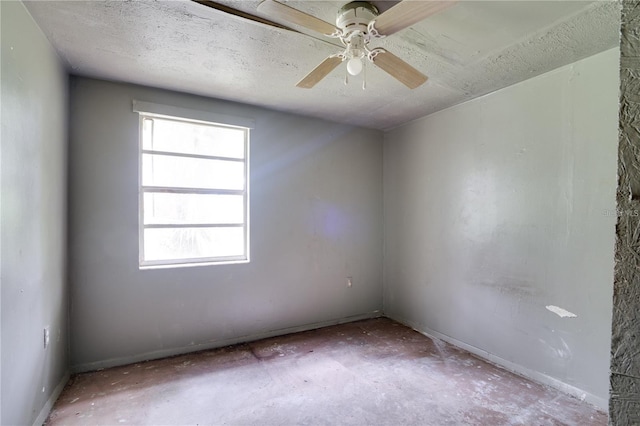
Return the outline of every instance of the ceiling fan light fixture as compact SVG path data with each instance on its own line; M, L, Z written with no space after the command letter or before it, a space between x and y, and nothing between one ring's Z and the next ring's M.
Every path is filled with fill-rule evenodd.
M361 59L357 57L354 57L347 62L347 70L350 75L355 76L361 73L363 68L363 64Z

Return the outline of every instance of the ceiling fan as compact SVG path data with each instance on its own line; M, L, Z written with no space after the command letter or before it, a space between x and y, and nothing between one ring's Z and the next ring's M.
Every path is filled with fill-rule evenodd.
M426 82L427 77L419 71L395 55L381 47L369 48L369 42L374 39L379 39L393 34L453 5L456 0L442 1L426 1L404 0L380 14L374 5L365 1L353 1L343 6L337 14L336 25L332 24L275 0L266 0L258 5L258 12L288 21L329 37L338 38L344 46L344 50L328 57L296 84L299 88L312 88L338 66L342 61L347 61L347 72L352 75L357 75L363 70L363 59L370 61L411 89L415 88Z
M347 61L347 72L352 75L357 75L363 70L363 59L370 61L411 89L415 88L426 82L427 77L419 71L392 53L381 47L369 48L370 41L391 35L455 4L457 0L434 1L430 0L404 0L380 14L374 5L366 1L354 1L346 4L337 13L336 26L332 24L275 0L264 0L257 8L261 13L293 23L328 37L339 39L344 48L341 52L329 56L295 85L302 88L312 88L338 66L342 61ZM224 13L243 19L289 31L298 32L294 29L211 0L192 0L192 1Z

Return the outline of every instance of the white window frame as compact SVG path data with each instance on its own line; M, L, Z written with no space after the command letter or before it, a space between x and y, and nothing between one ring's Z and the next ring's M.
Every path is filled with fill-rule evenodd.
M250 131L254 126L254 120L246 118L219 114L133 100L133 111L139 114L138 126L139 130L138 150L139 176L138 182L139 202L138 210L139 216L139 269L170 268L192 266L217 265L239 263L248 263L250 259L250 206L249 163ZM230 128L244 130L244 149L245 155L243 159L206 155L178 153L143 149L143 121L148 118L154 118L212 126L222 128ZM149 154L238 162L244 163L244 172L245 184L243 190L207 189L172 187L144 186L142 182L142 162L143 154ZM154 260L144 260L144 230L155 228L193 228L196 227L244 227L244 254L239 256L224 256L200 258L189 258ZM236 224L144 224L144 196L145 192L162 193L203 194L223 194L243 195L244 209L244 222Z

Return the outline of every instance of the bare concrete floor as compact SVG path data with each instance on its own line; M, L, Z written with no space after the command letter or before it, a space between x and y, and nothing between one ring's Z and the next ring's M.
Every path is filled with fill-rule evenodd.
M75 376L63 391L47 421L49 425L125 424L166 425L191 424L222 425L499 425L607 425L607 416L585 403L507 372L443 342L431 339L388 319L380 318L341 325L203 352L109 369Z

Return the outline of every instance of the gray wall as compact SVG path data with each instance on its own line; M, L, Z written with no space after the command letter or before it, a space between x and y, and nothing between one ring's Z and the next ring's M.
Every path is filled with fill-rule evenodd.
M614 287L612 340L611 355L611 378L610 423L614 425L640 425L640 273L639 249L640 245L640 165L640 67L640 1L623 1L620 73L620 131L617 202L620 214L617 226L615 282Z
M66 164L67 128L67 75L56 54L21 3L1 1L0 5L1 23L1 196L0 231L2 251L0 279L1 283L1 354L2 424L28 424L43 420L66 377L68 363L66 258ZM50 327L50 346L44 350L43 328Z
M615 211L617 130L618 50L613 49L469 102L432 115L386 133L384 145L384 218L385 226L384 313L419 329L449 340L526 375L585 397L603 408L607 405ZM545 308L553 304L578 316L565 319Z
M225 344L258 336L373 314L382 307L382 133L228 102L134 86L73 77L71 87L70 188L70 252L72 365L77 371ZM251 260L249 264L146 270L138 270L138 115L132 112L133 99L252 118L257 121L251 137ZM353 277L353 288L346 287L346 277Z

